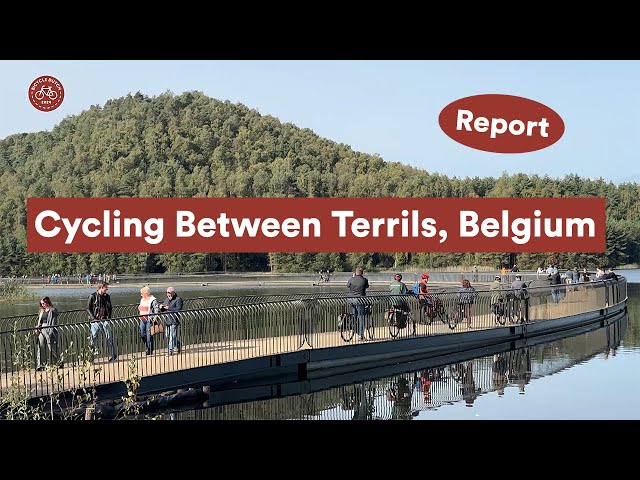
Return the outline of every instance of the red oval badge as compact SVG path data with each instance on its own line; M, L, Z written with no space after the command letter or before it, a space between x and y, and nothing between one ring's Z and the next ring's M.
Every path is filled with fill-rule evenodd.
M451 103L442 110L439 116L439 124L444 133L457 142L475 149L497 153L522 153L536 151L550 146L558 141L564 133L565 128L563 120L555 111L540 103L523 97L499 94L484 94L462 98Z

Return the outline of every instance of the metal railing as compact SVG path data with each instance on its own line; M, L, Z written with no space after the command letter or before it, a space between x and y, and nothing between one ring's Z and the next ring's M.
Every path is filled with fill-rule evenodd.
M129 377L131 367L142 377L191 368L296 351L308 348L336 347L358 342L356 334L346 343L338 328L338 317L353 310L347 295L301 294L244 297L213 297L186 303L189 308L179 312L178 336L181 346L179 353L167 356L167 338L161 334L154 336L154 352L145 356L146 345L140 335L140 318L137 313L108 320L118 355L117 361L109 362L110 352L104 335L101 331L92 345L91 326L84 311L63 312L61 322L55 329L57 338L53 357L45 345L39 346L33 333L33 316L25 326L23 317L15 317L14 323L4 318L0 330L0 395L17 383L27 389L28 394L34 396L104 383L122 381ZM383 292L374 292L358 299L368 306L370 314L365 317L367 330L373 341L379 342L503 327L492 311L492 297L495 293L483 289L469 307L465 308L459 322L451 322L451 318L461 312L459 295L454 291L433 292L432 296L448 314L449 321L427 317L420 302L414 296L396 296ZM529 298L523 301L522 316L510 321L530 323L552 321L557 318L598 310L627 300L626 279L621 276L619 282L607 281L529 288ZM388 310L400 300L404 301L412 316L405 328L389 327ZM38 348L51 366L43 372L35 372L35 360ZM161 313L154 316L161 322L173 313Z

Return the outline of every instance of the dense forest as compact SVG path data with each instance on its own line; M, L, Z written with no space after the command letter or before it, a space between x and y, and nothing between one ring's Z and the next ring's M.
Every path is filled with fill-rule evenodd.
M495 267L518 252L484 254L418 253L411 252L315 253L290 254L275 252L248 254L198 253L124 254L26 254L26 197L504 197L605 197L607 201L607 253L598 254L555 254L555 260L565 267L640 263L640 184L630 183L617 185L603 180L582 179L576 174L560 179L523 174L503 175L499 178L451 178L395 162L385 162L380 156L356 152L347 145L320 138L314 132L257 112L243 105L212 99L197 91L176 95L169 92L153 98L139 93L108 101L103 107L94 106L76 116L67 117L49 132L11 135L0 142L0 275L21 275L105 273L241 271L316 272L322 269L347 271L361 264L368 270L419 267L435 268L457 265ZM550 261L551 255L519 253L516 260L521 269L535 268Z

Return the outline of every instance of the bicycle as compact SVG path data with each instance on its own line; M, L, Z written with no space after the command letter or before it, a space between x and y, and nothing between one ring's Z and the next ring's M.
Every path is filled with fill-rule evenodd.
M455 329L456 325L461 322L465 319L467 315L466 308L467 304L470 308L471 304L456 302L456 308L448 320L448 325L451 330Z
M504 326L508 319L509 323L514 323L513 318L513 309L511 304L509 300L503 297L499 297L496 302L491 305L491 310L494 317L494 323Z
M392 338L396 338L402 329L406 328L410 323L412 327L411 335L416 335L416 324L413 319L410 311L397 306L393 306L386 310L385 317L387 321L390 334Z
M449 324L449 316L443 304L439 299L435 298L436 299L426 299L421 301L420 316L419 322L422 324L430 325L434 319L439 318L443 324Z
M500 324L504 325L508 319L511 324L524 323L523 307L522 303L525 299L515 295L514 293L508 292L506 295L506 300L504 303L504 308L503 315L498 319Z
M342 313L338 316L338 328L340 335L344 342L349 342L357 332L358 328L358 322L356 313L354 311ZM367 335L369 339L374 339L374 328L372 322L369 321L372 311L371 305L365 305L365 338ZM353 306L354 310L355 306Z
M57 92L53 91L51 86L47 87L42 86L40 90L36 92L34 96L37 100L41 100L43 99L45 95L50 99L52 100L56 100L58 96Z

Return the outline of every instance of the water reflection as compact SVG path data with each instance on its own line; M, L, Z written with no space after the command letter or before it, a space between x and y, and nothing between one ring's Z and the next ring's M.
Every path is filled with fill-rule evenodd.
M405 420L429 418L435 412L459 406L471 412L482 399L502 405L505 399L527 395L530 386L536 382L595 359L609 359L616 355L628 327L628 317L624 316L612 325L550 342L509 350L507 345L495 353L438 365L438 359L433 359L379 368L373 371L349 374L350 382L344 382L347 377L309 381L303 385L290 384L271 388L262 387L236 391L236 398L253 396L261 400L234 403L233 392L213 392L204 407L187 411L162 414L159 418L170 419L234 420L248 419L259 420L303 419L310 420ZM544 392L546 403L553 402L554 392L546 389L541 381L540 391ZM311 393L268 398L295 389ZM385 370L398 372L383 376L375 376L375 372ZM334 385L329 388L318 388L333 381Z

